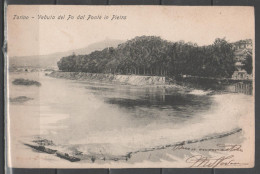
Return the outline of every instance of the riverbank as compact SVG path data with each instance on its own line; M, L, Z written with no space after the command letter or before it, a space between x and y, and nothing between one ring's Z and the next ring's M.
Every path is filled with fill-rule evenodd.
M160 146L141 149L132 152L128 152L127 154L118 156L110 154L95 153L87 153L79 151L76 146L68 148L66 147L60 147L59 145L42 143L43 142L52 142L51 140L41 139L34 140L28 143L23 144L36 152L44 153L56 156L63 159L71 162L84 161L88 163L99 163L103 164L107 162L115 161L119 161L129 163L141 162L148 159L154 158L153 161L155 160L158 161L163 159L165 160L174 161L174 158L171 159L167 154L171 154L173 156L179 156L181 152L181 154L191 155L191 152L195 152L210 156L209 152L214 153L218 153L223 152L230 151L230 149L242 150L241 145L243 139L241 135L243 134L241 128L237 128L230 131L217 134L210 135L199 139L193 139L166 145ZM232 142L233 145L224 145ZM160 154L160 156L157 155Z
M112 83L122 85L145 86L153 87L170 89L171 88L179 88L184 89L188 92L193 92L195 90L196 93L200 93L207 94L214 92L223 93L223 92L234 93L242 93L248 95L252 95L253 91L253 85L252 80L238 80L213 78L193 77L182 77L178 76L170 78L171 77L155 76L128 75L106 74L95 73L73 72L68 72L54 71L46 75L54 78L74 80L86 81L102 83Z
M131 85L135 85L139 86L140 85L165 85L165 77L157 76L148 76L128 75L124 75L104 74L95 73L75 72L68 72L54 71L49 74L45 74L51 77L58 78L74 80L87 80L91 81L108 82L123 84Z

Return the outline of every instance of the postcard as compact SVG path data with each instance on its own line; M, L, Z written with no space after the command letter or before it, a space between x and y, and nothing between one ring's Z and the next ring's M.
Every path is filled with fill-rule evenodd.
M255 148L255 122L254 61L255 35L254 24L254 7L231 7L133 6L68 6L8 5L6 19L7 19L6 34L7 44L6 67L6 155L8 167L25 168L195 168L254 168Z

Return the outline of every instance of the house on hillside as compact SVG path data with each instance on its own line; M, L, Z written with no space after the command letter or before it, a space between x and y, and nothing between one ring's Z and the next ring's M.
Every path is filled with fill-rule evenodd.
M253 47L252 40L251 39L247 39L245 40L241 40L234 43L233 42L233 46L235 50L244 49L252 49Z
M248 80L252 79L252 75L247 73L247 72L243 69L242 68L244 64L243 64L240 62L236 62L236 63L235 65L237 70L235 71L234 72L232 76L232 79L235 80Z
M235 71L232 76L232 79L237 80L248 80L252 79L252 75L250 74L246 74L248 73L244 70L239 70L241 71Z
M252 51L247 49L241 49L239 50L235 50L234 54L235 56L235 60L238 62L244 61L248 55L252 55Z
M236 64L235 62L236 70L232 75L232 79L237 80L243 80L252 79L252 75L247 73L243 68L244 64L241 62L244 62L246 59L248 55L252 55L253 44L251 39L247 39L245 40L241 40L236 42L232 44L234 49L234 53Z

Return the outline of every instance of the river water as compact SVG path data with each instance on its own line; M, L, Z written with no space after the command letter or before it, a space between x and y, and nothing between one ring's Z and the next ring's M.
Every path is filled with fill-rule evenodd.
M144 148L150 148L192 139L198 139L207 136L230 131L240 126L239 120L251 110L253 102L253 96L237 93L224 93L176 87L167 88L159 87L120 85L58 79L45 76L43 72L23 73L17 73L13 72L9 74L9 98L15 98L21 96L25 96L32 99L25 102L10 102L8 110L10 140L13 148L18 148L17 144L23 142L30 141L37 137L45 138L54 142L58 148L65 149L70 152L75 150L86 154L121 155ZM14 85L10 82L17 78L21 78L35 80L41 83L41 86L26 86Z

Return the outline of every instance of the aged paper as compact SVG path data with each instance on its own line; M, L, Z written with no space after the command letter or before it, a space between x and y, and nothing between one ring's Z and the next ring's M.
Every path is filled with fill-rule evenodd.
M132 168L141 167L156 168L160 167L181 168L249 168L254 166L255 143L254 94L254 7L186 7L162 6L35 6L8 6L7 11L7 98L6 129L8 166L20 168Z

